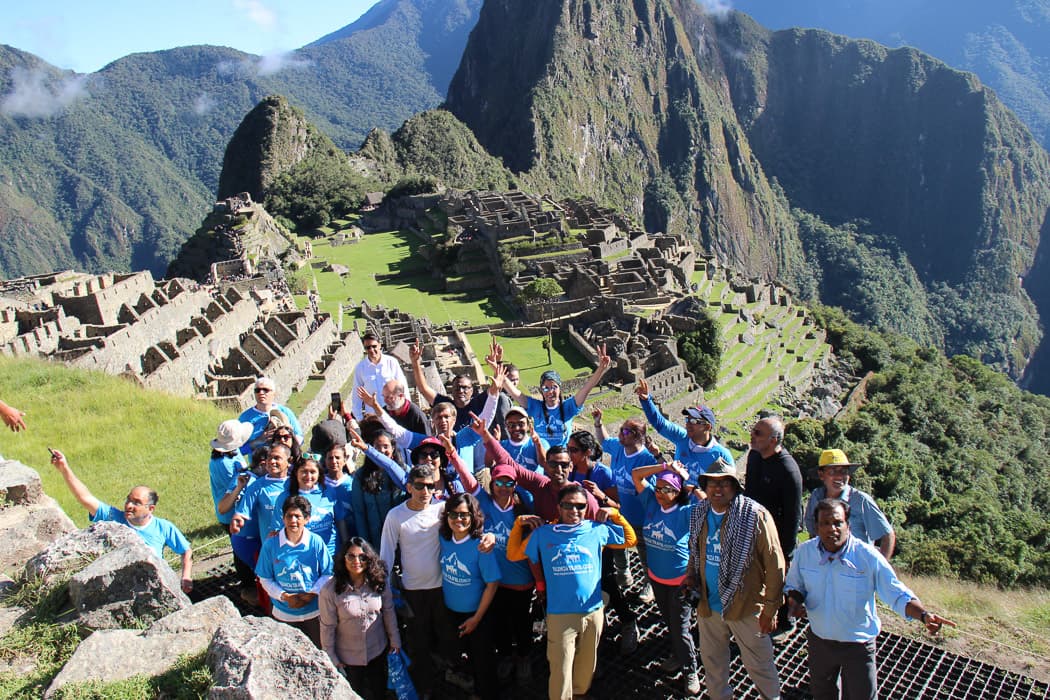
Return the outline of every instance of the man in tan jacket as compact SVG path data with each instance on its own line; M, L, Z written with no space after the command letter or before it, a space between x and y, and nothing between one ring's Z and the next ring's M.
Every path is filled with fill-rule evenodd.
M744 496L740 476L735 466L718 459L697 480L707 495L707 500L693 510L690 527L690 558L684 585L699 592L697 609L701 654L708 696L713 700L730 700L734 695L729 683L730 635L737 641L745 668L761 696L767 700L779 700L780 685L773 657L773 646L769 635L774 628L777 610L781 603L786 567L775 525L769 512L755 501Z

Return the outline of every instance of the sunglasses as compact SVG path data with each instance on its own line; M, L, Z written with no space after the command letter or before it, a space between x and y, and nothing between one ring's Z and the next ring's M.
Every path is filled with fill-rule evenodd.
M665 494L670 495L674 495L679 493L679 490L672 487L659 487L655 488L656 492Z
M322 456L318 453L307 452L303 452L301 457L305 460L312 460L318 462L322 462Z
M585 511L587 507L587 503L576 503L562 502L558 504L560 508L567 511L574 511L581 512Z
M446 518L453 520L469 520L473 517L471 513L467 512L457 512L453 511L446 514Z
M834 476L838 476L849 475L849 467L824 467L820 470L826 474Z
M411 487L417 491L422 491L426 490L433 491L436 489L436 482L412 482Z
M364 345L363 348L367 350L372 349L376 349L380 347L378 344L371 344L367 345Z
M554 386L544 386L540 387L541 392L546 393L553 393L560 388L556 385Z
M623 428L620 430L620 434L625 436L630 435L637 435L639 434L638 430L631 428Z
M497 479L492 482L495 486L507 488L511 488L516 486L516 481L511 479Z
M688 417L685 421L686 424L691 425L710 425L710 423L704 419L698 418Z
M364 554L352 554L348 553L344 556L346 560L355 561L366 561L368 557Z
M271 390L273 389L262 387L258 387L254 389L255 393L268 393L274 390Z
M421 458L432 459L439 459L441 455L441 451L434 449L429 449L427 450L422 450L418 453Z

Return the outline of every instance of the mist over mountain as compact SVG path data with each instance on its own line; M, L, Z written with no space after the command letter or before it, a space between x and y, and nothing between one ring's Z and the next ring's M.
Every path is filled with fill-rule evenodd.
M283 56L258 57L222 47L196 46L126 56L87 76L59 70L30 54L0 45L0 237L0 276L15 276L71 267L94 271L148 269L160 275L214 201L225 148L242 118L267 94L283 94L343 149L357 148L372 127L396 128L412 115L440 103L482 0L384 0L354 23L299 50Z
M795 27L821 28L853 37L872 39L889 47L912 46L940 59L954 67L974 72L1024 121L1045 147L1050 146L1050 0L891 0L734 0L733 7L750 15L761 24L772 29Z

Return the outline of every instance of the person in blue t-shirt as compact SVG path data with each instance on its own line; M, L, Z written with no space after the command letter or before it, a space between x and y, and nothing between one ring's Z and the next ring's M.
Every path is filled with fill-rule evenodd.
M275 382L268 377L258 377L253 388L256 403L241 413L238 420L253 424L253 432L249 440L241 448L242 454L249 454L257 447L272 440L273 432L280 426L288 426L294 435L294 439L297 445L302 445L303 433L295 413L286 406L276 403L277 391Z
M696 486L698 477L704 473L708 466L720 458L729 463L734 463L734 459L730 451L715 439L713 433L716 423L714 412L708 406L691 406L683 409L684 427L667 419L657 407L650 394L647 382L643 379L639 379L636 385L635 392L638 397L647 420L659 434L674 445L674 459L682 463L690 473L686 483L692 486Z
M282 506L283 527L275 537L267 537L263 543L256 568L260 583L273 602L272 614L274 618L299 629L312 641L317 648L321 649L318 594L332 575L333 560L324 542L306 527L311 515L311 504L304 496L296 495L285 500Z
M266 475L255 480L243 491L236 505L230 527L230 531L235 534L239 533L248 521L252 521L252 528L257 529L260 538L264 539L280 528L281 520L277 502L287 488L287 478L291 453L289 448L283 444L275 444L270 447L266 464Z
M611 358L606 354L604 344L597 347L597 367L572 398L562 400L560 374L554 370L545 371L540 378L541 400L528 396L510 382L501 381L502 388L520 405L524 407L534 422L535 431L551 445L565 446L572 431L572 421L582 410L588 395L598 384L611 365ZM498 364L502 356L502 348L495 344L496 351L493 356Z
M494 552L481 553L478 549L478 543L484 531L484 517L478 500L467 492L452 495L445 503L439 528L442 589L449 620L454 628L452 636L460 638L473 666L476 692L484 700L494 700L498 695L495 670L492 619L486 615L496 594L501 575L500 567Z
M174 524L164 519L154 516L158 495L154 490L146 486L137 486L131 489L125 500L123 512L97 499L73 472L64 454L57 450L52 450L51 462L59 472L73 496L88 511L92 522L111 521L126 525L133 529L154 552L162 559L165 546L182 558L181 587L186 594L192 591L192 550L189 542Z
M286 485L286 491L276 500L275 509L282 509L283 504L289 497L300 495L307 499L311 506L311 515L307 526L309 530L320 537L328 549L331 556L335 557L338 535L336 523L345 517L340 506L333 497L333 493L321 477L321 468L316 458L304 456L291 470Z
M684 484L690 473L679 461L636 468L632 474L634 485L643 505L645 512L642 534L646 542L647 560L647 573L658 609L671 636L673 656L664 661L661 669L670 673L682 668L686 692L691 696L700 692L696 653L691 631L691 610L684 603L680 590L686 576L689 557L689 538L691 514L696 502L691 495L692 489ZM656 480L655 486L647 480L654 475Z
M211 490L217 520L228 534L235 554L234 559L235 570L241 583L242 596L254 596L245 591L254 591L254 575L252 564L243 560L236 555L236 536L229 532L229 525L233 516L233 505L236 501L236 495L232 501L226 497L237 488L239 476L249 472L247 461L240 452L240 448L249 438L253 430L253 425L234 419L222 422L218 427L216 438L209 442L212 450L209 465L209 474ZM244 479L246 485L248 477Z
M527 557L537 582L537 593L546 598L548 641L547 656L550 664L549 697L569 699L588 692L596 666L598 644L604 624L604 613L600 586L602 548L607 547L626 547L634 544L635 534L629 523L614 509L599 510L599 522L583 519L589 501L584 486L570 482L560 490L558 506L561 520L556 524L542 525L538 516L522 516L516 521L508 545L508 557L513 560ZM523 543L524 531L529 528L535 528Z

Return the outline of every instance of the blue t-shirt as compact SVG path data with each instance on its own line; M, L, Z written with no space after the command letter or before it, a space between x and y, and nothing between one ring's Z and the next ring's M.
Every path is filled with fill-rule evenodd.
M686 504L672 506L671 512L664 512L657 499L652 486L648 486L640 495L645 511L644 525L642 531L646 549L647 565L652 574L663 580L672 580L685 576L689 555L689 533L691 513L696 502L692 499Z
M592 465L590 473L586 475L581 475L574 471L570 475L570 480L581 483L585 480L589 480L596 484L599 489L604 492L608 489L616 484L611 471L609 467L599 462ZM633 483L631 488L633 489Z
M238 471L247 465L244 459L238 452L233 457L225 456L211 459L209 464L210 486L215 509L216 518L220 524L229 525L232 520L233 510L221 515L218 510L218 504L227 493L232 490L230 486L231 482L235 484Z
M235 508L234 513L249 519L255 532L255 536L265 538L271 532L283 527L280 511L275 508L277 501L286 490L287 477L277 478L266 476L258 478L242 491L240 499Z
M542 473L542 468L539 462L536 450L535 445L531 439L526 438L522 445L515 445L508 439L501 440L500 444L508 453L512 459L522 466L535 472ZM541 444L545 453L550 447L550 443L541 437Z
M712 438L707 446L697 445L690 440L684 427L670 421L658 410L651 397L641 401L642 408L648 421L661 436L672 442L675 448L675 459L683 463L689 474L688 484L696 486L698 476L720 457L730 464L734 464L734 459L730 451Z
M323 493L318 486L310 491L300 491L299 494L307 499L311 507L311 515L306 527L320 538L328 548L330 556L335 557L337 542L337 533L336 520L344 519L346 513L334 498L332 493L327 487ZM287 488L277 499L274 505L274 514L280 514L286 500L291 495Z
M526 411L533 420L536 433L551 445L557 445L566 446L572 430L572 420L581 412L582 408L576 404L575 398L571 397L562 401L561 406L545 409L544 401L528 396Z
M130 524L126 519L124 512L100 501L99 508L91 518L91 522L111 521L126 525L134 530L143 540L158 556L163 557L163 550L165 546L177 554L184 554L190 547L190 543L174 524L162 518L153 516L145 526L139 527Z
M500 581L501 575L500 568L496 558L492 552L482 553L478 551L478 539L468 537L460 543L440 537L441 554L442 588L446 606L453 611L463 613L472 613L477 610L487 584Z
M255 570L258 577L274 580L286 593L312 592L321 576L332 576L333 560L325 545L318 536L307 530L298 546L289 545L284 539L283 534L264 539ZM294 619L306 619L319 610L317 597L304 607L293 608L276 598L271 598L274 608Z
M600 588L602 548L608 544L624 544L624 533L620 526L586 520L576 525L555 524L542 526L532 533L526 545L526 554L531 561L542 565L547 589L547 611L553 614L586 614L599 608L603 602Z
M633 469L642 466L648 466L655 463L655 457L643 446L635 454L628 456L616 437L610 437L602 441L603 451L610 455L611 462L610 467L617 488L620 505L620 512L634 528L638 529L642 526L644 519L644 508L635 488L632 476ZM654 478L650 476L649 483L653 482Z
M705 545L705 577L708 593L708 603L712 611L719 614L723 611L718 583L721 555L721 535L720 528L726 513L719 515L709 508L707 516L707 537Z
M495 538L495 546L492 553L496 555L501 573L501 583L507 585L525 585L533 583L533 576L526 561L511 561L507 559L506 553L508 537L516 519L513 506L505 511L496 505L490 494L480 490L475 495L478 499L485 517L484 531L492 533Z
M270 414L258 410L255 406L251 406L239 415L239 421L251 423L253 427L253 431L248 441L241 446L240 452L245 455L250 455L254 449L264 444L263 434L270 420ZM303 437L303 433L298 420L293 411L286 406L274 404L271 409L278 409L285 417L294 434L301 443Z

